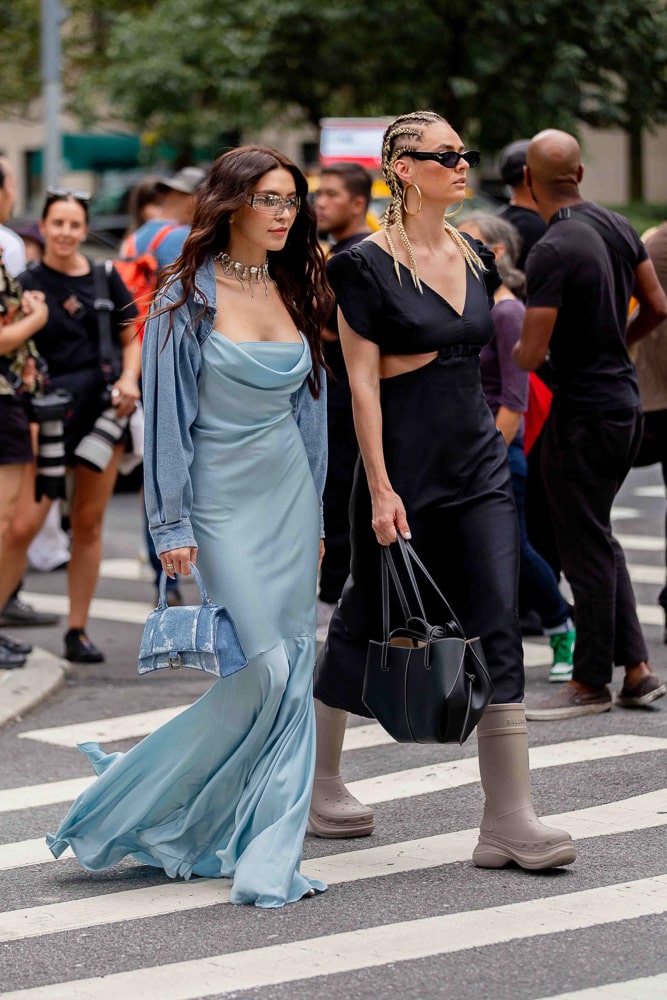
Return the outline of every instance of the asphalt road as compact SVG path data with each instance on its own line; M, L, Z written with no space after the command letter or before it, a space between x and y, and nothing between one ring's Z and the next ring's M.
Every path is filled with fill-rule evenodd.
M547 998L667 998L667 697L648 710L621 710L566 722L530 723L534 797L542 815L556 816L575 833L580 855L572 867L544 874L477 870L468 858L482 807L481 788L468 761L477 755L474 737L463 748L400 746L383 741L380 730L355 719L344 761L345 777L361 784L359 795L375 801L376 834L351 842L306 838L303 869L330 881L328 893L273 912L227 905L223 881L171 882L159 872L127 859L105 873L85 873L71 856L52 862L41 838L56 827L89 769L73 743L94 734L111 750L126 750L173 708L191 703L209 683L192 672L138 678L135 659L144 616L153 602L153 585L136 560L142 544L137 497L115 496L106 524L105 561L89 635L108 654L105 665L75 666L64 688L21 720L0 729L0 997L135 1000L222 997L322 1000L376 996L415 1000L534 1000ZM655 602L664 574L664 497L656 468L634 471L618 499L615 527L624 542L655 670L667 676L662 630ZM551 691L543 640L529 640L527 701ZM43 607L57 606L67 586L64 573L30 574L25 588ZM31 640L60 655L64 625L33 631Z

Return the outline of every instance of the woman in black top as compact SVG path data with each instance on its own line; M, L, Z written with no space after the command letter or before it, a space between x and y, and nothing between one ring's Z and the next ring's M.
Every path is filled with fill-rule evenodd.
M361 694L368 639L382 637L378 546L394 543L397 530L413 544L461 618L467 635L481 635L496 693L478 728L480 769L486 802L480 838L472 859L482 867L501 867L512 860L527 868L546 868L573 862L575 853L569 834L540 825L531 805L523 692L523 654L517 613L518 533L504 442L481 392L478 353L494 332L489 310L499 280L490 251L442 219L447 208L464 199L468 167L479 162L477 153L465 153L461 140L447 122L434 112L418 112L398 118L384 133L383 170L394 197L382 230L332 260L329 275L339 306L339 328L352 392L355 423L362 459L357 468L351 508L351 571L316 666L315 687L318 734L318 760L310 819L311 829L322 836L358 836L373 832L373 813L352 797L340 779L340 755L347 710L368 716Z
M131 415L139 398L140 344L134 333L135 306L119 275L112 268L108 282L109 295L114 307L111 314L112 340L118 356L109 400L101 364L98 317L93 305L97 297L91 261L79 251L87 232L87 199L59 190L47 196L40 226L46 244L43 262L18 277L23 289L43 291L48 307L48 322L35 336L35 344L49 367L50 388L65 388L73 395L65 425L65 463L73 468L73 493L71 505L72 552L68 568L70 605L69 625L65 638L65 656L76 662L99 662L105 658L86 636L85 628L98 577L101 558L103 516L113 489L124 444L117 445L104 472L79 464L74 451L110 403L119 419ZM5 545L5 558L0 569L0 608L15 588L25 569L27 548L41 526L52 502L47 498L34 502L34 482L23 496Z

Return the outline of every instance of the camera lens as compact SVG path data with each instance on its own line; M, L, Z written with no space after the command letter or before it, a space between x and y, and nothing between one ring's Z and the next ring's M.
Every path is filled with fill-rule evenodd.
M36 474L35 495L38 502L43 495L53 499L64 498L66 494L65 477L64 419L67 413L71 399L70 393L63 389L58 389L42 397L37 397L31 400L30 419L39 422L38 446L36 460Z
M129 419L128 417L117 418L115 408L108 406L97 419L91 431L81 440L74 453L79 462L87 467L100 472L105 470L111 460L114 448L121 440Z

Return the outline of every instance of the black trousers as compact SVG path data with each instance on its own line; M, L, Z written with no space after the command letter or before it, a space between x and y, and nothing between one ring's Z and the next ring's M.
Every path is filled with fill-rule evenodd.
M349 507L358 448L350 402L347 406L333 406L328 409L328 449L329 459L323 501L325 536L325 553L320 572L319 597L327 603L337 603L349 573L350 561L350 522Z
M523 654L517 608L519 557L518 521L510 481L506 447L481 392L477 356L441 357L420 370L381 382L384 452L392 485L405 504L414 547L458 615L468 636L480 636L495 690L494 703L521 703L524 689ZM357 461L351 504L351 572L330 623L327 639L318 657L314 680L314 695L327 705L370 716L361 699L368 640L382 638L380 586L381 551L371 527L371 503L362 460ZM423 590L428 618L435 624L441 611L436 597Z
M640 448L633 462L633 467L641 467L660 463L664 483L667 488L667 410L644 412L644 428ZM667 613L667 582L659 594L658 602ZM667 569L667 509L665 517L666 563Z
M573 679L600 688L611 681L614 665L633 666L649 657L637 616L635 599L623 552L611 529L611 510L614 499L632 465L642 437L642 413L637 409L609 413L552 411L547 422L542 454L542 468L563 570L573 590L577 636L574 653Z

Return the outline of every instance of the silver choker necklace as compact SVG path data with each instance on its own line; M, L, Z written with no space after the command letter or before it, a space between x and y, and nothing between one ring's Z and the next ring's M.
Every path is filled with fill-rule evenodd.
M246 281L250 288L251 296L254 295L253 285L263 284L266 296L268 297L269 283L274 279L270 278L267 259L261 266L249 266L241 262L232 260L228 253L221 252L214 255L213 260L220 264L223 275L227 277L234 277L241 285L244 290Z

